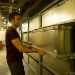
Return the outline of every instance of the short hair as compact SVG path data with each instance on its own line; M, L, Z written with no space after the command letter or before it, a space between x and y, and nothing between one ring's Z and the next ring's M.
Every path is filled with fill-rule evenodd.
M9 22L12 18L13 20L15 16L19 15L20 17L20 13L17 12L13 12L9 14Z

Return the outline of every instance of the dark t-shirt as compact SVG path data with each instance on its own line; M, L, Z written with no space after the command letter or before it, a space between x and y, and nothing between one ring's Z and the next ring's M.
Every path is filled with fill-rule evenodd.
M21 61L23 58L23 53L22 52L18 52L20 51L13 45L11 41L16 38L19 38L20 40L20 38L17 31L12 27L9 27L6 32L6 48L7 54L6 59L7 57L7 62L14 62Z

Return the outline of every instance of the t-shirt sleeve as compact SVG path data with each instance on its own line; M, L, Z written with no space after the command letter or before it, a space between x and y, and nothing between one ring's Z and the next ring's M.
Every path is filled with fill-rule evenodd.
M19 36L16 30L15 29L11 29L10 31L9 29L9 36L11 40L18 38L19 38Z

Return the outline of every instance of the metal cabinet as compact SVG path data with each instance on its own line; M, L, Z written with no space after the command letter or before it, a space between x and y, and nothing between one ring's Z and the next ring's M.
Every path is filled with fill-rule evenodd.
M34 54L33 53L29 55L31 63L29 64L35 69L36 75L51 75L53 72L53 75L58 75L73 74L75 70L75 45L74 47L75 43L75 25L74 27L75 23L73 22L69 22L71 23L63 23L56 25L54 25L46 27L41 28L34 30L29 33L29 42L31 42L33 47L35 47L35 49L40 49L45 51L46 53L42 58L41 60L40 57L38 55ZM34 65L34 66L32 65L33 63Z

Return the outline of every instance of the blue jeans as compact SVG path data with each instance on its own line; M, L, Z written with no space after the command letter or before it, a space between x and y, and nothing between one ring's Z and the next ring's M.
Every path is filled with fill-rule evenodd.
M14 75L25 75L25 73L23 63L24 62L20 61L18 62L8 63L7 61L11 74Z

